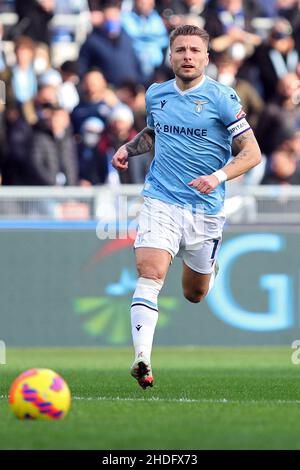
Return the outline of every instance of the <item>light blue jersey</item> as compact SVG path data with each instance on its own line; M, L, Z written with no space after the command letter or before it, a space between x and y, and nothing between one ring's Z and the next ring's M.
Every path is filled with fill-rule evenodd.
M187 91L180 91L174 79L161 84L156 83L150 86L146 94L147 118L147 125L155 130L155 156L146 179L143 195L181 206L191 206L196 210L203 211L208 214L216 214L222 209L225 195L225 184L221 184L209 194L202 194L193 187L187 186L190 181L202 175L209 175L223 167L231 156L231 148L232 138L237 136L250 129L241 106L239 98L234 90L205 76L201 83Z

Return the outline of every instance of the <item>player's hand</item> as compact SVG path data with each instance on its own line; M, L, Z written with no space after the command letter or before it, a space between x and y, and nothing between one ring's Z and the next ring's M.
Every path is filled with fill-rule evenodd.
M202 176L193 180L188 183L189 186L193 187L203 194L208 194L212 191L219 185L219 181L217 177L214 175L210 175L208 176Z
M118 149L118 151L113 155L112 160L112 165L115 169L123 171L128 169L128 153L126 149L125 144Z

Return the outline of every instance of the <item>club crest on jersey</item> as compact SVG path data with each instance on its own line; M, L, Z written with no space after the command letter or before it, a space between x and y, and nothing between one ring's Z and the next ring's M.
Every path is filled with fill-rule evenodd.
M203 108L204 105L208 103L208 101L198 100L192 102L196 105L195 110L195 111L199 113L202 112Z

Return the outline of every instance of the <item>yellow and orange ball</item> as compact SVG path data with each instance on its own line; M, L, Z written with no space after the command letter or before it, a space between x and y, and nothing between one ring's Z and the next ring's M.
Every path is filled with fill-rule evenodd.
M55 372L49 369L30 369L17 377L11 386L9 394L9 402L13 412L19 419L57 420L64 418L69 411L71 400L71 394L68 386L62 377Z

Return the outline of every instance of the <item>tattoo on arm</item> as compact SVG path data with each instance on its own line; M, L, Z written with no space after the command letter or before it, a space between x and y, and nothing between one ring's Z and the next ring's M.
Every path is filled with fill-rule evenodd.
M247 143L252 143L256 142L256 140L254 136L252 131L248 132L247 132L239 136L235 139L235 143L239 148L243 148L243 146Z
M150 129L151 128L146 127L134 138L128 143L126 144L126 148L128 152L128 157L134 156L136 155L140 155L150 151L153 148L155 139L155 134L154 130Z
M247 149L240 151L234 158L233 158L229 164L229 165L233 165L237 164L237 163L250 155L250 151Z
M234 144L238 152L237 154L230 163L230 164L234 165L238 163L245 158L247 158L251 153L250 149L246 147L246 144L253 143L257 142L256 141L252 131L243 134L234 139Z

